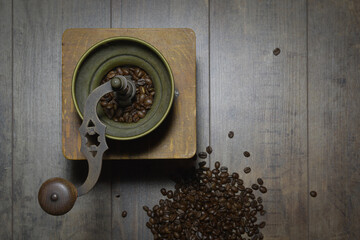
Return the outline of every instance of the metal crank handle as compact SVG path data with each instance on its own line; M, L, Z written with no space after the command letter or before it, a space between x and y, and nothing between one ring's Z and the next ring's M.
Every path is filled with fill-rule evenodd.
M83 121L79 129L81 137L81 151L85 156L88 162L89 169L87 178L81 186L77 188L70 182L62 178L52 178L45 181L39 189L38 198L39 203L42 209L49 214L54 215L63 215L72 209L78 196L88 193L94 186L99 178L102 166L102 158L104 153L108 148L106 141L105 134L106 126L98 119L96 108L101 97L109 92L121 90L123 83L127 79L118 76L105 83L96 88L88 97L85 104ZM89 139L95 140L92 143Z

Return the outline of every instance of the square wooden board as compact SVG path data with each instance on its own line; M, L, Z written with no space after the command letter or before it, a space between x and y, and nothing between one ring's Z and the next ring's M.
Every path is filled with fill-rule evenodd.
M80 152L81 140L79 132L81 121L75 109L71 95L71 84L73 72L76 65L81 56L94 44L104 39L117 36L129 36L138 38L146 41L154 46L162 53L169 63L173 73L175 84L175 91L179 93L174 99L174 102L171 110L165 121L153 132L139 139L128 141L119 141L107 139L109 149L104 155L104 159L175 159L190 158L194 156L196 152L196 37L194 31L190 29L183 29L175 28L173 29L69 29L64 32L62 40L62 147L64 156L68 159L73 160L84 160L85 156Z

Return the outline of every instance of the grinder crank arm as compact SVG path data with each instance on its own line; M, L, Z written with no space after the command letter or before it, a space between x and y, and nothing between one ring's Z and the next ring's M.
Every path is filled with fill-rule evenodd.
M70 182L62 178L52 178L43 183L39 190L38 197L39 203L43 210L49 214L54 215L63 215L72 209L78 196L88 193L95 185L100 175L102 166L102 158L104 153L108 148L105 137L106 125L99 120L96 109L98 103L102 96L115 90L119 90L122 91L131 98L135 93L132 85L128 87L128 79L122 76L118 76L105 83L96 88L88 97L85 104L83 121L79 129L81 137L81 151L85 156L88 162L88 175L85 181L81 186L77 188ZM91 143L90 138L95 141Z

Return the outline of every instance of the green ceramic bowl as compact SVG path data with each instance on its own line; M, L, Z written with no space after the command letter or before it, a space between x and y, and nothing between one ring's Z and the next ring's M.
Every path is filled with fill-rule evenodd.
M74 71L72 82L72 96L76 110L81 118L83 118L83 112L86 99L91 92L99 85L104 75L116 66L137 66L145 70L151 77L156 92L152 107L147 113L145 117L136 123L122 123L111 120L105 115L100 105L97 108L97 113L101 121L107 126L106 131L106 137L117 140L128 140L141 137L149 133L158 127L163 121L169 112L173 102L174 92L174 82L172 72L169 65L164 57L155 47L144 41L133 37L113 37L97 43L87 50L85 54L80 59Z

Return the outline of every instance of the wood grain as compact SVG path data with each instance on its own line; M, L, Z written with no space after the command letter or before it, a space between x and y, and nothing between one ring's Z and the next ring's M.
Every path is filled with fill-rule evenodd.
M0 221L1 225L0 230L0 236L4 239L12 239L12 2L9 0L1 0L0 3L0 60L0 114L1 118L0 125L0 199Z
M84 155L80 152L81 142L80 134L78 130L80 126L80 119L75 109L71 94L71 84L74 69L78 61L85 51L94 44L104 39L116 36L129 36L139 38L151 44L159 50L167 60L172 70L175 84L175 89L179 94L175 98L171 111L163 123L153 132L139 139L128 141L119 141L107 139L109 149L104 155L104 159L182 159L193 157L196 151L196 82L195 35L192 30L183 28L175 29L166 29L70 29L65 32L63 36L63 72L62 91L63 113L62 117L63 131L62 138L63 148L63 152L66 158L74 160L85 159Z
M111 216L110 185L109 176L103 175L96 187L87 195L78 199L72 211L61 217L48 216L40 207L37 198L39 188L46 179L53 177L63 177L71 181L77 186L82 183L86 175L86 164L75 164L65 160L61 151L61 35L66 28L79 26L88 27L109 27L109 1L47 1L36 1L14 0L14 8L16 12L14 19L14 76L13 80L14 110L14 157L13 161L14 169L14 191L13 198L14 212L13 229L14 239L111 239Z
M251 174L241 176L247 184L254 183L257 177L262 177L269 191L264 197L264 206L267 211L265 218L267 225L264 231L265 239L308 239L307 155L306 67L306 1L225 1L215 0L210 2L210 79L211 113L210 117L211 137L211 144L215 150L212 156L212 162L219 161L232 171L241 173L244 168L250 166L252 170ZM282 51L278 56L273 56L273 49L278 48ZM249 158L244 158L243 151L251 152ZM228 138L228 131L234 131L233 139Z
M310 190L315 190L318 194L316 198L310 198L310 239L360 239L360 190L359 186L360 174L360 91L360 1L314 1L310 0L308 8L309 12L309 39L308 43L309 53L309 178Z
M172 27L177 28L190 28L194 30L196 34L196 92L197 96L196 100L197 120L197 147L198 151L204 151L209 142L209 88L208 75L209 71L208 62L208 1L190 1L138 0L124 1L112 0L112 26L116 28L149 28L153 27L164 28ZM189 167L195 163L193 161L183 160L165 160L146 160L142 161L136 160L122 161L118 163L114 164L113 171L112 190L113 194L112 212L113 226L113 239L152 239L152 233L147 229L145 225L148 218L142 207L143 205L154 206L162 197L159 190L163 187L173 189L174 183L168 178L173 174ZM126 218L122 218L121 213L125 210L129 213ZM120 194L120 198L116 198L116 194Z

